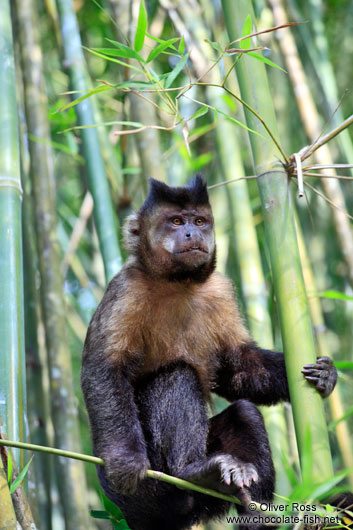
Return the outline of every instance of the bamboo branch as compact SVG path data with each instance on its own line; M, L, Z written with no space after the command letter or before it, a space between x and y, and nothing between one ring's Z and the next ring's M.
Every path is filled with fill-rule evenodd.
M169 483L183 489L187 489L201 493L239 505L241 504L240 500L235 497L226 495L211 489L202 487L188 481L154 470L146 470L146 477ZM43 446L0 439L0 446L16 447L24 450L28 450L51 454L68 458L79 460L93 464L103 466L105 462L100 458L84 454ZM259 506L256 502L257 508L259 508Z

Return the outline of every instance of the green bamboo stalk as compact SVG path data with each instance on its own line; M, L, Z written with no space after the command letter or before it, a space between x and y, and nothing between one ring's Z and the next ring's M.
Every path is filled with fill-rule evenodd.
M39 294L36 289L38 261L36 254L36 246L34 224L34 215L30 192L28 168L22 170L24 185L23 219L22 223L23 231L24 284L25 320L25 343L27 366L27 388L29 436L32 442L41 445L47 445L47 416L45 404L48 403L48 397L43 384L43 368L39 353L39 347L37 334L39 317ZM38 455L31 467L28 474L33 473L32 481L30 475L28 482L28 494L34 516L41 530L51 530L51 462ZM22 131L21 138L21 157L24 162L24 140Z
M286 174L278 168L277 161L279 154L260 122L249 111L245 110L247 125L261 133L263 136L250 135L254 163L262 204L267 243L269 248L274 284L278 306L289 386L294 418L299 454L302 462L307 448L307 440L310 435L312 450L311 475L314 481L322 481L332 476L332 464L322 400L317 391L304 380L301 371L304 364L314 362L316 358L314 344L295 231L288 180ZM236 69L242 98L262 116L274 135L278 136L273 106L264 65L250 57L243 56L239 62ZM222 0L227 29L231 41L241 36L242 28L248 14L255 20L251 0L238 0L236 8L231 0Z
M82 141L83 151L85 160L89 187L94 200L94 217L98 235L100 247L104 263L106 280L110 280L119 270L122 264L122 258L117 236L118 228L113 208L104 162L99 147L98 132L94 127L80 130ZM70 79L71 89L80 93L89 91L88 79L77 20L71 0L56 0L62 36L64 58L63 63L68 72ZM94 124L94 115L91 101L87 98L75 107L78 124L82 126Z
M0 13L0 84L1 88L0 107L0 243L0 340L1 347L0 356L0 415L3 419L7 435L16 440L25 439L26 435L24 422L26 407L24 332L22 252L21 213L22 192L20 174L20 166L14 58L9 0L1 2ZM19 466L23 465L23 454L16 450L15 457Z
M307 291L310 295L309 300L309 308L319 355L319 356L330 356L329 347L327 343L326 328L320 300L318 296L314 275L311 266L305 243L298 216L296 214L295 218L299 249L303 270L305 284ZM345 468L353 470L353 453L350 434L347 421L341 421L336 425L335 430L337 441ZM340 392L340 386L339 381L336 389L328 398L331 413L333 420L339 420L344 414L344 409ZM347 478L353 491L353 472Z
M271 320L268 310L268 300L255 227L247 184L244 180L226 187L232 224L231 232L235 242L236 255L240 273L241 283L241 288L245 305L247 320L251 334L261 347L274 350ZM283 408L280 404L274 407L260 407L267 427L276 470L276 491L285 497L290 491L290 486L287 474L283 465L285 459L289 459L289 450L286 423ZM238 146L239 142L233 125L226 121L217 126L216 133L217 144L222 170L225 180L242 177L245 173ZM214 104L220 108L220 102Z
M50 388L52 415L55 434L56 446L79 450L80 444L76 403L72 383L72 372L70 355L66 333L66 317L60 268L61 257L56 236L55 198L53 164L50 146L50 138L46 92L42 69L42 57L39 44L36 5L32 0L24 2L17 0L15 4L18 18L23 73L26 115L28 132L35 137L43 139L43 142L30 141L30 168L36 220L37 239L41 280L41 297L50 375ZM57 458L56 464L59 478L58 486L67 528L78 530L87 528L88 522L84 469L81 463Z
M104 462L101 458L65 450L31 444L0 439L0 446L17 447L26 450L36 451L40 452L64 457L70 459L74 459L87 462L93 464L103 466ZM226 495L211 489L202 487L188 481L167 474L159 471L151 470L146 470L146 477L169 483L181 488L192 490L237 504L241 504L239 500L235 497Z

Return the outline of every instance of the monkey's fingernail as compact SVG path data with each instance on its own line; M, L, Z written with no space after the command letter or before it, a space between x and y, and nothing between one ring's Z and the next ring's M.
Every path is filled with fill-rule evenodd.
M312 370L310 369L305 369L301 370L301 373L306 374L308 374L312 372Z
M307 364L306 366L305 364L303 368L305 369L314 368L316 367L316 364Z
M304 378L308 381L313 382L317 382L319 379L320 378L307 376Z

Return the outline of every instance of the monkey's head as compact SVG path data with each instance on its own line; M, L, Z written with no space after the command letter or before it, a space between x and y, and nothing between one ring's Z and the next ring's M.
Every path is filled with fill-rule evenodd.
M215 242L212 210L209 201L206 184L199 174L185 187L172 187L151 178L149 195L137 215L130 216L127 220L124 231L126 248L138 259L140 264L147 273L157 278L163 278L173 281L187 281L203 282L213 271L215 267Z

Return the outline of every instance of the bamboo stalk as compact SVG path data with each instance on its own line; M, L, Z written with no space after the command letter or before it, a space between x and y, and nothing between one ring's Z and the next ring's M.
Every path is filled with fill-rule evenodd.
M161 163L162 155L160 144L160 138L158 130L152 129L147 129L133 136L137 148L141 164L141 178L142 186L145 192L147 191L147 178L152 177L162 181L166 180L165 165ZM139 1L127 2L123 1L109 0L110 8L114 18L120 28L115 27L116 39L122 41L122 33L127 35L131 33L130 28L134 28L136 24L131 19L137 11L135 8L138 7ZM156 112L154 107L139 96L131 93L129 98L130 106L130 112L131 120L145 124L157 124L157 119ZM134 79L143 79L138 76ZM126 70L125 74L127 77L128 73ZM144 51L139 52L143 55Z
M38 335L39 309L39 293L36 286L37 280L38 259L36 253L36 245L34 223L34 217L29 178L29 154L26 150L24 136L28 132L24 130L25 126L21 122L21 149L22 171L24 193L22 223L23 235L24 281L25 331L25 348L26 352L28 415L29 433L31 441L42 445L47 445L47 413L45 404L50 400L43 386L43 368L39 353ZM51 530L51 465L40 454L35 460L28 473L28 494L33 514L38 525L43 530Z
M122 258L117 236L118 229L111 198L104 162L99 147L99 140L96 128L88 128L80 130L89 186L94 202L94 217L104 264L106 280L110 280L119 270L122 264ZM56 0L62 36L64 58L63 63L68 72L70 78L71 90L79 92L87 92L89 88L88 79L77 20L71 0ZM80 126L90 125L94 123L94 115L91 101L87 99L78 104L75 108L77 115L77 121Z
M74 459L87 462L93 464L103 466L104 462L101 458L65 450L31 444L0 439L0 446L17 447L26 450L36 451L40 452L64 457L68 459ZM202 487L188 481L154 470L146 470L146 477L169 483L181 488L199 492L217 498L222 499L235 504L241 504L239 500L235 497L226 495L211 489Z
M41 280L41 297L50 375L50 388L52 415L55 434L55 442L58 447L68 447L72 449L79 449L80 445L76 402L73 390L71 361L66 332L66 317L60 269L60 253L56 235L53 162L50 146L50 138L46 92L42 69L42 61L36 19L36 6L33 0L23 2L17 0L15 4L20 31L21 55L24 78L25 106L28 132L35 137L42 138L43 142L31 141L29 145L30 153L30 165L36 220L37 239ZM86 499L85 479L83 465L77 462L57 458L56 463L59 477L58 486L67 528L84 529L88 527L88 513Z
M9 0L1 2L0 13L0 83L1 89L0 108L0 270L0 415L3 419L7 435L16 440L25 438L26 434L24 421L26 408L25 362L24 338L23 290L21 214L21 206L22 192L20 174L20 166L14 58ZM23 464L23 454L15 450L15 457L19 466Z
M314 275L311 266L304 239L297 215L296 217L296 228L305 284L307 290L310 295L308 301L313 327L318 348L318 354L323 357L330 355L326 337L326 328L322 311L320 300L317 294L317 290ZM345 469L353 469L353 454L350 434L347 421L340 421L335 427L336 436ZM340 393L339 383L334 392L330 395L328 400L333 420L337 420L344 415L344 410ZM348 476L349 483L353 491L353 473Z
M272 142L270 142L262 126L252 113L245 110L247 126L260 132L264 136L250 135L253 157L262 204L267 243L269 248L275 291L278 305L288 380L300 458L302 463L307 447L307 440L309 434L312 446L311 474L313 481L320 482L332 476L332 465L322 400L318 392L305 381L301 373L304 364L315 362L316 358L308 307L296 238L288 180L285 173L278 169L277 161L278 153ZM264 64L243 55L236 68L242 97L264 118L275 137L278 137L275 117ZM236 10L231 0L222 0L226 24L230 40L234 40L241 35L242 27L246 18L250 14L254 22L254 15L251 2L247 0L238 0Z
M288 73L294 89L294 93L297 103L301 119L306 133L311 143L316 143L321 133L321 128L320 119L313 98L310 93L308 86L307 79L297 50L295 41L289 28L281 30L281 37L279 41L280 48L283 55ZM353 234L349 219L345 214L346 210L345 202L339 181L336 179L322 179L322 186L325 194L329 199L333 203L339 208L332 208L333 221L335 229L341 249L342 257L346 264L346 276L352 287L353 285ZM282 5L281 0L268 0L273 12L274 19L276 24L283 24L287 23L287 17ZM323 165L328 165L333 163L331 154L327 145L323 145L315 154L315 158L318 164ZM322 169L323 174L335 174L334 169Z

